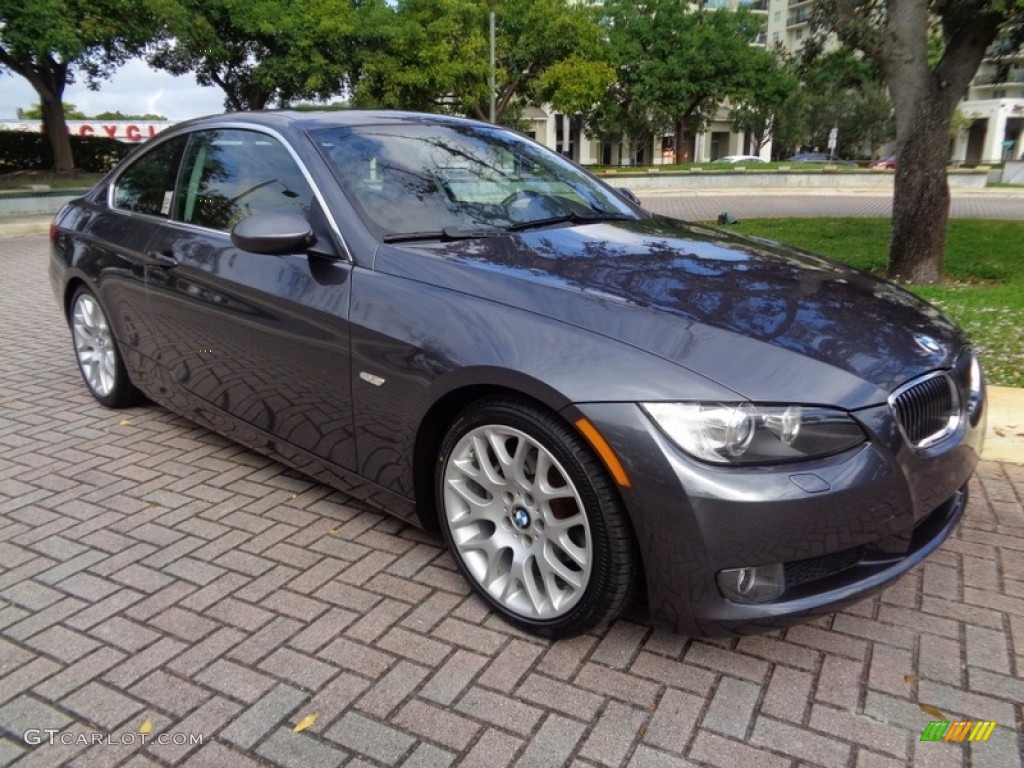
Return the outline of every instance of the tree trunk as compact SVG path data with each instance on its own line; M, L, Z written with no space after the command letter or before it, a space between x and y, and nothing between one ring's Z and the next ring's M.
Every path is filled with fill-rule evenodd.
M991 2L963 3L931 3L927 0L885 0L878 5L862 3L858 0L836 0L834 10L834 28L842 38L860 48L880 64L892 98L896 120L898 155L893 206L893 220L888 269L889 277L907 282L932 283L940 281L950 202L946 173L953 113L1001 25L1012 17L1014 4ZM945 47L941 60L932 68L929 59L929 33L937 19L944 31ZM871 18L871 12L881 7L880 22Z
M940 281L946 240L950 199L946 169L950 130L950 120L944 108L933 105L920 110L899 148L893 200L892 233L887 271L888 277L902 282L923 283L936 283Z
M684 150L683 145L685 134L684 122L681 118L675 122L674 143L674 164L679 165L687 161L683 157Z
M62 99L69 66L67 62L58 61L52 56L39 57L37 61L29 57L22 59L16 59L4 54L0 47L0 64L26 78L36 91L40 99L44 130L49 135L54 162L54 168L59 172L70 172L75 169L70 140L64 115Z
M54 98L44 94L40 94L43 119L45 129L49 136L53 155L54 170L58 172L73 172L75 168L70 139L64 114L62 101L60 97Z

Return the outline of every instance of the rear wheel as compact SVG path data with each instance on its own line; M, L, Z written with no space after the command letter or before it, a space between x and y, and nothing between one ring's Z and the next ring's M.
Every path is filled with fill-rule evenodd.
M119 408L139 403L143 398L140 392L132 385L124 365L107 317L94 294L84 287L79 287L72 298L70 314L70 323L76 357L83 379L94 398L106 407Z
M531 403L504 398L484 400L468 408L451 427L442 444L437 471L437 491L442 529L460 569L481 595L510 623L538 635L560 637L584 631L616 618L630 598L636 578L636 560L631 530L622 503L602 464L578 434L555 415Z

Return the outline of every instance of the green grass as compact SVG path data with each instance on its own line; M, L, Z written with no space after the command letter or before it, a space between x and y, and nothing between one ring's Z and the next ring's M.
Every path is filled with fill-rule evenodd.
M990 384L1024 388L1024 222L957 219L950 221L944 265L944 283L938 286L906 286L916 294L938 306L964 328L978 351ZM745 220L730 229L740 232L768 238L826 255L856 267L878 273L884 272L889 240L890 219L850 218L788 218Z

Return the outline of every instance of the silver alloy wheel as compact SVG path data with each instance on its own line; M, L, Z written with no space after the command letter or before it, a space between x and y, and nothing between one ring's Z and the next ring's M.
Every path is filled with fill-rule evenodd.
M87 293L81 293L77 298L73 307L71 324L77 358L87 383L94 393L100 397L108 397L116 385L117 367L116 346L107 319L95 298Z
M490 424L474 428L459 438L443 468L444 506L452 541L467 570L495 601L509 611L528 619L553 619L565 615L580 600L589 582L593 561L591 529L578 491L552 453L530 435L508 426Z

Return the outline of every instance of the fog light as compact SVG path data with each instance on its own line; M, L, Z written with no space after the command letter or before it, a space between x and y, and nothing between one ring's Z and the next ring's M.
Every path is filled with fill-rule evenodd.
M780 563L776 564L744 568L726 569L718 573L717 580L720 591L729 600L741 603L762 603L777 599L785 590L784 566Z

